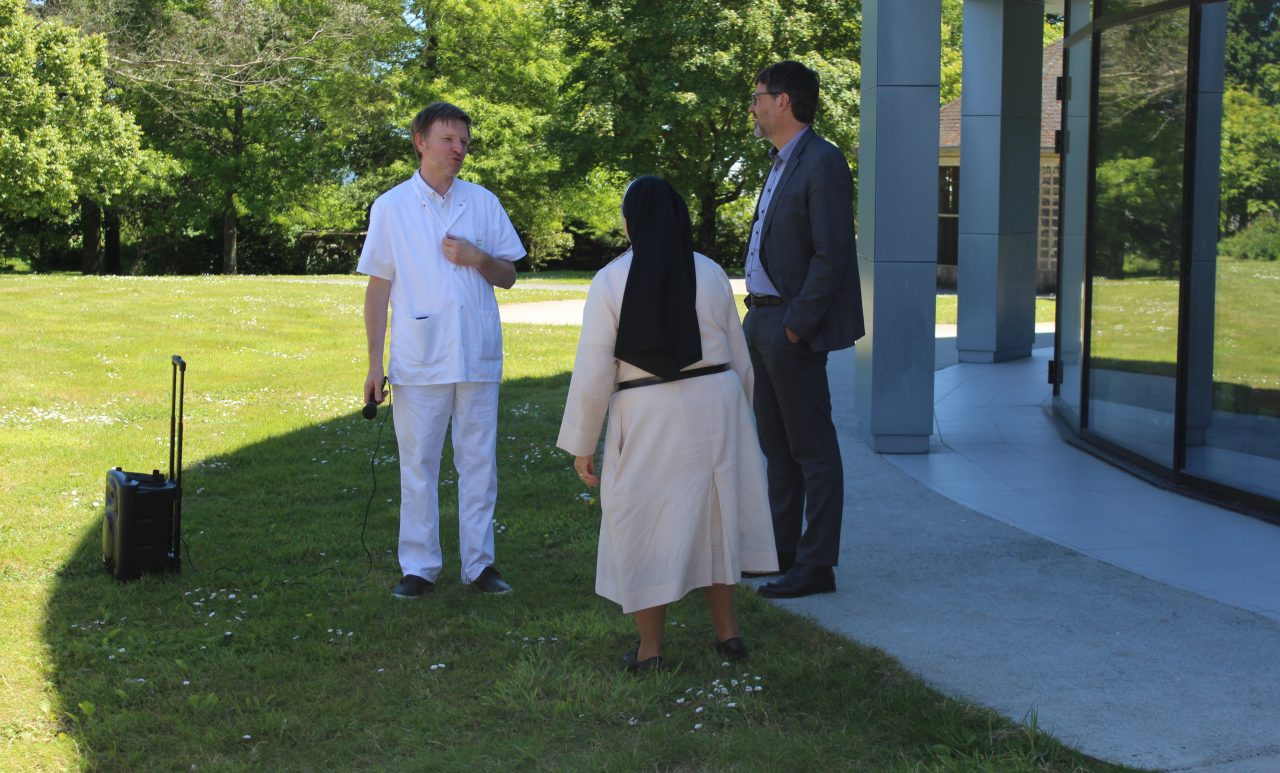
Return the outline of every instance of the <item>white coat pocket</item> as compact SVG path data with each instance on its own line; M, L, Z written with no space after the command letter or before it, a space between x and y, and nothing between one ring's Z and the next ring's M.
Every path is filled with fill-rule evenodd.
M402 363L409 371L435 366L447 357L450 344L444 312L436 312L427 314L421 314L394 328L391 344L391 361Z
M499 312L485 310L480 312L481 340L480 351L481 359L485 361L500 361L502 357L502 333Z

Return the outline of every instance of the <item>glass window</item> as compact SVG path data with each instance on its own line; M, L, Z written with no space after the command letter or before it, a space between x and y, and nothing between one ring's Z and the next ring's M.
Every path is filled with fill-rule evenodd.
M959 166L939 166L939 209L937 263L943 266L957 266L959 211Z
M1204 7L1202 22L1202 70L1198 95L1196 221L1205 238L1193 239L1190 331L1186 473L1280 500L1280 331L1280 2L1235 2Z
M1165 2L1165 0L1098 0L1099 11L1099 15L1106 15L1138 10L1158 3Z
M1183 199L1189 11L1184 8L1105 29L1100 34L1096 118L1095 198L1092 213L1091 297L1089 341L1087 427L1094 433L1169 468L1173 468L1180 276L1183 247Z

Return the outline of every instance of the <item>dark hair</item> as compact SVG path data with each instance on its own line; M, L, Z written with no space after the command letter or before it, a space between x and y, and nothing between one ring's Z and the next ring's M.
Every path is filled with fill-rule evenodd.
M817 74L801 63L789 59L759 70L754 83L764 85L769 92L789 94L793 116L799 121L806 124L812 124L818 107L819 83Z
M422 109L414 118L411 123L411 132L412 136L427 135L431 126L438 121L453 122L459 122L465 125L469 134L471 126L471 119L467 113L455 105L445 102L434 102Z

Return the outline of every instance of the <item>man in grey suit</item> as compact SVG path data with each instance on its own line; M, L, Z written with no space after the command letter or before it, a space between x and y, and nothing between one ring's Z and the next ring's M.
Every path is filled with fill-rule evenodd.
M826 367L829 352L852 346L864 331L855 242L852 174L843 153L811 129L818 102L818 75L798 62L784 61L759 71L749 110L755 121L755 135L769 140L774 163L760 195L746 256L747 312L744 327L755 372L754 406L761 446L767 460L769 492L781 577L758 588L761 596L787 598L835 591L834 568L838 561L843 510L843 469L832 415Z

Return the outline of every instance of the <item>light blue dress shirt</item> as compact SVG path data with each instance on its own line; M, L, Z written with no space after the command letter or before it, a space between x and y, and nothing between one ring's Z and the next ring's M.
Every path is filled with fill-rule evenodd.
M760 260L760 245L762 231L773 193L783 174L786 164L799 140L810 128L806 127L799 132L780 149L771 148L769 154L774 160L758 202L756 215L752 228L745 265L746 285L748 292L755 295L781 295L772 283Z

